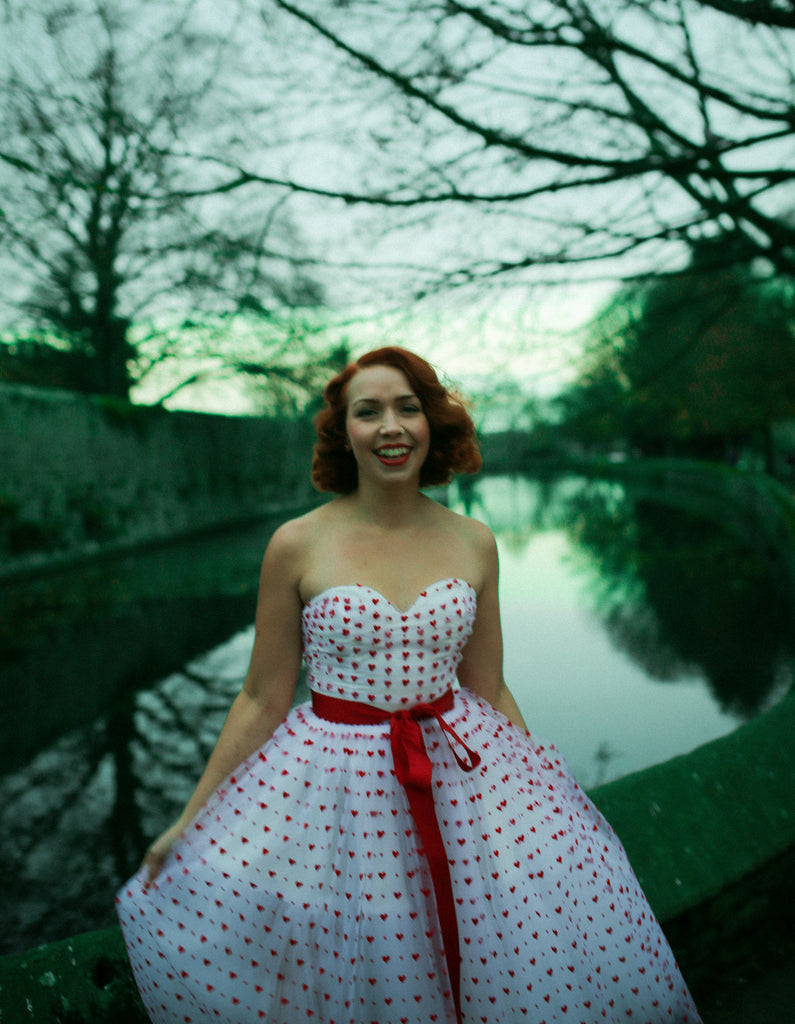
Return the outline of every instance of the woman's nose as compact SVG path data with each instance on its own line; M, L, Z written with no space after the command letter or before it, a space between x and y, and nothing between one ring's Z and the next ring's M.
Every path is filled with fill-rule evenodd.
M384 415L380 429L382 433L400 433L402 429L398 416L392 411L387 410Z

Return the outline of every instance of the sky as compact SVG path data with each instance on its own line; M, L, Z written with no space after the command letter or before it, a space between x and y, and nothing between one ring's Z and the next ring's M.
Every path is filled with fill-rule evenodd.
M427 206L407 214L293 196L289 203L311 251L343 267L334 279L328 316L331 336L347 339L355 353L391 340L417 350L463 384L513 377L537 397L549 398L575 378L588 322L608 301L631 262L556 267L554 256L564 224L597 223L609 234L614 218L619 242L622 230L644 232L657 218L686 219L693 211L669 179L651 176L641 184L626 183L610 192L550 193L540 206L500 208L452 206L431 217ZM319 187L377 192L390 177L411 193L416 178L437 174L439 187L445 188L445 170L474 189L531 187L548 173L539 161L515 160L499 147L478 146L476 138L451 132L445 119L418 113L414 132L402 120L395 92L381 80L357 75L355 60L338 65L331 80L327 68L340 57L297 20L284 19L268 4L270 32L292 37L301 54L295 86L284 98L290 106L290 130L262 160L269 173ZM465 31L466 20L448 19L444 26L461 37L447 41L451 61L484 60L465 90L448 89L441 100L533 141L540 106L526 100L558 85L562 96L579 97L580 108L570 121L551 93L542 138L565 148L629 154L644 150L643 131L600 139L589 133L587 83L571 92L572 80L586 68L576 50L554 52L495 46L492 38ZM715 99L700 107L697 95L683 84L690 71L673 10L667 32L637 7L592 0L592 7L607 23L613 17L616 35L678 63L684 75L679 85L647 64L617 56L641 99L670 119L673 131L698 141L710 127L730 137L751 130ZM769 33L740 31L739 22L685 2L691 30L692 61L716 88L752 88L775 96L788 63L782 48L779 61ZM380 22L357 22L357 3L331 8L316 0L301 0L300 6L340 29L345 37L401 71L422 65L422 48L438 42L426 23L403 14L411 5L389 4ZM412 303L401 290L422 279L422 272L407 269L404 278L367 272L387 265L444 270L474 257L485 261L537 256L539 268ZM668 247L637 254L638 265L664 271L687 254ZM726 160L767 160L763 147L750 147ZM538 17L548 16L551 6L539 1ZM606 93L596 93L593 103L608 102ZM374 300L361 299L372 284ZM470 168L459 178L458 166Z
M396 344L420 354L454 385L473 398L488 393L505 381L517 382L526 396L544 400L553 398L576 378L589 320L598 313L615 288L613 281L534 289L532 296L511 289L456 305L454 295L410 306L401 304L391 309L369 309L360 305L320 311L320 315L329 325L314 343L320 346L347 341L353 357L383 345ZM230 380L210 380L179 391L166 405L172 409L194 409L221 414L246 415L256 411L256 404L244 385ZM156 401L172 375L164 370L135 391L136 402Z
M586 326L617 286L614 279L577 282L537 283L504 277L476 288L457 288L415 302L409 294L427 271L454 265L460 254L477 248L477 222L463 209L432 219L426 209L407 215L294 195L287 204L309 252L339 268L336 273L318 272L328 284L329 307L319 314L328 322L327 338L347 341L354 354L391 342L416 350L466 390L482 391L507 378L518 382L528 394L548 399L570 383L576 374ZM271 35L295 33L294 44L302 53L300 80L291 77L296 70L288 53L279 74L295 86L282 93L287 126L275 145L259 158L251 157L250 165L265 173L325 188L378 189L382 155L372 137L388 130L393 95L386 86L345 71L334 82L334 94L329 93L328 48L296 22L275 17L265 23ZM237 413L251 411L246 391L227 381L191 386L168 401L169 408L200 406L208 411ZM485 250L499 253L501 232L511 247L527 248L531 224L509 218L495 225ZM420 166L427 154L420 152L387 154L386 166ZM434 139L436 161L451 157L456 142ZM135 394L140 401L150 400L158 391L157 378ZM414 45L402 36L399 44L408 54ZM266 54L268 39L259 41Z
M569 201L567 191L551 192L538 207L450 206L432 218L426 206L409 214L292 194L284 207L299 232L302 253L327 265L309 269L326 283L328 338L348 341L355 353L391 341L415 349L465 386L512 377L531 393L545 399L567 385L576 374L588 322L609 299L623 268L596 261L592 267L555 267L555 249L567 223L634 224L671 200L671 184L649 179L648 189L621 187L608 195L595 189ZM446 169L467 168L460 179L475 188L532 186L544 168L507 152L446 130L435 132L439 119L418 117L413 131L389 84L357 74L354 61L341 62L318 35L265 0L248 6L248 15L235 23L236 6L192 0L184 37L200 32L229 38L220 69L235 62L235 72L223 75L224 105L209 109L201 129L234 158L260 174L322 188L377 192L388 179L409 191L427 174L443 187ZM562 92L581 69L574 50L564 65L550 67L544 51L495 50L481 37L462 35L448 51L452 59L485 58L464 92L455 92L456 103L533 139L536 117L548 107L528 104L521 90L536 96L558 83ZM421 59L427 26L409 18L366 25L357 29L357 3L329 6L318 0L301 0L302 7L338 22L352 41L374 46L379 56L401 68ZM537 255L540 266L524 275L503 275L475 288L453 288L416 302L412 297L427 271L443 271L474 258L493 260L519 258ZM183 8L152 0L140 6L117 0L136 16L130 24L149 41L138 47L133 79L140 90L166 73L149 54ZM739 40L723 30L737 23L712 15L705 30L697 16L694 21L696 59L717 64L718 81L729 89L744 52ZM551 93L543 137L568 148L631 145L632 137L599 140L574 134L587 116L587 89L572 121L565 117ZM168 405L234 413L249 411L249 403L240 388L218 383L184 390ZM666 39L649 36L643 8L591 0L605 18L614 10L617 28L636 18L630 36L666 55ZM234 193L233 217L258 217L279 192L251 186ZM664 98L682 133L701 131L691 98L681 93ZM770 88L777 62L756 60L766 52L764 35L757 32L758 49L746 55L762 90ZM658 101L661 85L649 65L634 80L649 103ZM244 135L234 111L257 107L256 132ZM161 375L136 391L136 400L155 401L163 392ZM711 123L727 134L737 128L715 104ZM226 173L218 164L204 163L206 179ZM196 61L196 84L199 89L210 72ZM670 264L646 253L655 269L670 269ZM413 5L392 3L387 10L405 10ZM29 54L36 52L36 39L27 39ZM539 12L551 6L539 0Z

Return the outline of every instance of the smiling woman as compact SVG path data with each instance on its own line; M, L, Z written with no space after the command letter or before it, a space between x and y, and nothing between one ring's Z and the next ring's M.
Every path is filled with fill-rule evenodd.
M347 398L346 430L347 436L346 448L351 451L357 463L358 488L362 487L364 474L372 467L374 458L381 466L391 469L404 469L418 480L429 450L430 428L419 398L409 390L410 386L405 374L399 369L388 366L370 366L361 370L349 384ZM388 479L400 479L404 474L389 473Z
M463 399L455 392L444 388L428 363L407 350L390 346L372 351L361 357L329 382L324 393L327 406L317 415L315 423L318 437L312 467L312 481L319 490L342 494L354 492L358 482L357 464L349 442L348 427L349 388L364 369L391 368L401 372L409 386L405 397L419 404L430 431L428 454L421 466L420 486L431 486L447 483L456 473L475 473L481 468L481 461L474 426ZM377 415L377 410L365 404L364 420Z
M459 398L444 390L430 366L400 349L387 347L346 369L325 390L330 407L317 418L316 482L329 453L332 467L346 466L347 487L331 501L278 528L264 555L250 668L194 794L177 821L150 847L140 872L118 895L120 919L141 993L153 1021L296 1022L363 1024L398 1019L410 1024L557 1020L697 1024L698 1013L617 836L578 785L558 751L530 736L503 676L496 542L489 528L430 499L419 486L480 465L472 422ZM312 701L291 707L303 655Z

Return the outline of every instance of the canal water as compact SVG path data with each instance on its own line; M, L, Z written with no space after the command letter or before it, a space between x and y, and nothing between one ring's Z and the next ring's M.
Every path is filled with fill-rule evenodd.
M3 679L0 763L0 900L4 923L0 952L14 951L114 922L112 892L135 867L148 840L169 822L189 794L248 666L259 560L275 523L267 523L84 566L40 579L0 586ZM534 734L557 743L586 789L673 756L724 734L780 699L793 682L795 605L788 559L741 524L652 493L578 477L542 480L503 476L449 488L448 504L490 524L499 543L506 678Z

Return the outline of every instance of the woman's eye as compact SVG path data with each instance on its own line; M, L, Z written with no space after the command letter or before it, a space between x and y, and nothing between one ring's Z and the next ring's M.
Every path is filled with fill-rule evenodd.
M403 407L403 412L410 413L418 413L422 410L416 405L412 404Z

